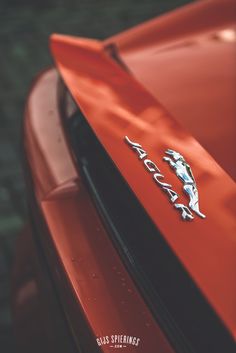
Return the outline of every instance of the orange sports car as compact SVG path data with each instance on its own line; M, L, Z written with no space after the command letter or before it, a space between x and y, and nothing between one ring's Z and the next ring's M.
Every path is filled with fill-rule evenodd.
M15 328L21 352L80 353L232 353L236 351L236 267L235 180L236 174L234 152L235 145L236 85L236 2L232 0L206 0L193 3L102 41L55 34L50 37L50 45L55 67L45 70L35 79L27 100L23 129L24 161L31 225L24 232L18 246L13 285L14 289L13 304L15 316Z

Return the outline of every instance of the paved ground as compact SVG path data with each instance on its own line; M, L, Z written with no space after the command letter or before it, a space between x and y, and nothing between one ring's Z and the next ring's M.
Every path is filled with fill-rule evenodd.
M122 30L189 1L185 0L92 0L63 1L47 0L35 1L23 0L19 1L15 0L9 1L1 0L0 9L0 18L1 22L0 31L0 160L0 353L14 352L14 342L11 331L11 320L9 298L9 289L11 265L14 254L14 246L17 235L26 220L24 183L21 168L20 134L25 96L33 77L40 69L51 64L51 61L47 47L47 43L49 34L55 32L73 34L87 37L104 38Z

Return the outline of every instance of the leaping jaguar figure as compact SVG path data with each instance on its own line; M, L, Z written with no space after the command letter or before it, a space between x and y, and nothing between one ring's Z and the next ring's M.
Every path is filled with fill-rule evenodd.
M190 201L189 202L189 206L196 214L202 218L203 218L207 217L202 213L200 212L199 207L199 199L198 192L195 180L191 169L189 165L181 154L173 150L169 149L164 153L172 157L172 158L166 156L162 159L167 162L168 162L172 169L174 169L177 176L183 183L184 184L183 188L185 192L189 197Z

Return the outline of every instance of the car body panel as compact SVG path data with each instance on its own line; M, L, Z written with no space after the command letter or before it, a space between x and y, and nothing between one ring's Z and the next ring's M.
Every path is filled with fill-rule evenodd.
M57 82L58 76L55 70L50 70L41 74L33 87L27 103L25 125L25 136L24 145L28 162L31 170L33 183L36 194L36 202L50 231L42 234L42 240L51 270L63 295L63 305L79 347L81 330L78 321L79 313L81 309L96 342L96 337L120 334L125 334L140 338L140 345L127 347L127 352L144 352L151 353L155 350L164 353L174 352L169 343L137 290L133 281L125 268L100 219L91 200L90 195L81 181L65 135L62 121L58 114L57 97ZM101 352L111 352L108 345L100 346ZM73 299L76 304L71 312ZM40 146L44 146L45 154ZM57 256L58 264L54 263Z
M236 51L236 2L231 0L224 1L202 1L191 4L177 11L166 14L130 30L126 31L108 39L105 43L116 45L120 58L132 73L142 84L202 145L232 177L236 180L236 168L234 151L235 147L236 123L236 102L235 98L236 82L236 67L235 63Z
M59 72L77 104L105 149L156 227L232 337L236 338L236 288L235 277L236 259L235 188L231 155L233 130L234 103L231 94L235 76L232 66L233 41L215 40L215 34L227 29L233 30L235 1L200 1L103 41L92 40L54 34L51 39L51 50ZM97 346L96 337L114 334L126 334L141 337L140 347L129 347L126 352L169 353L174 352L174 342L164 329L160 327L138 286L122 259L105 226L81 177L65 127L66 123L60 115L57 91L58 75L54 68L41 73L33 84L27 100L24 124L24 149L32 185L26 185L35 198L33 213L37 219L46 222L39 235L66 318L78 348L83 335L83 325L90 330L85 351L110 352L110 346ZM180 197L180 201L187 205L188 201L180 181L162 158L168 148L176 150L183 155L192 168L199 192L201 211L206 215L206 219L200 219L196 214L191 222L184 221L163 192L154 182L138 157L124 141L125 135L142 146L164 175L164 181L171 184ZM206 118L214 119L214 114L220 114L217 108L212 112L215 100L221 98L219 104L223 113L228 115L230 124L217 131L217 125L201 127ZM193 75L194 80L203 88L195 89L186 87L189 75L201 60L202 63ZM231 136L227 144L213 147L222 132L224 140L230 131ZM206 97L191 111L193 101L200 92ZM213 74L217 70L221 72L215 88L212 84ZM205 114L207 100L211 99L211 109ZM211 60L214 55L219 59L211 66ZM180 105L181 95L186 106ZM220 88L219 82L222 78L224 82ZM195 120L200 114L199 125ZM113 58L112 49L117 50Z
M103 49L103 43L65 36L53 35L51 42L51 47L58 68L64 80L95 133L144 208L163 235L199 288L233 335L235 331L236 318L235 313L235 285L234 281L235 273L235 225L234 212L235 186L233 181L208 153L163 107L160 103L127 72L111 59ZM140 143L165 176L165 180L171 183L177 192L182 196L182 188L176 177L169 168L162 160L165 150L169 148L179 151L192 166L199 190L201 210L208 216L204 221L196 217L193 222L185 222L181 220L178 214L169 203L161 189L157 187L141 164L134 152L128 148L124 141L124 135L128 135L131 140Z

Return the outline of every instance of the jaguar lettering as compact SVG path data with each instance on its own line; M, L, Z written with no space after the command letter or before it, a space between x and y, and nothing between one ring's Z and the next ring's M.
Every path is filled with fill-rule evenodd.
M151 174L154 181L162 190L168 197L170 202L174 205L175 209L179 211L183 220L193 220L194 218L193 213L190 211L193 210L199 217L206 218L199 210L198 199L198 193L195 181L190 167L179 153L169 149L165 152L169 155L175 160L173 160L169 157L163 157L164 161L168 162L175 171L180 180L184 183L184 190L189 197L190 198L189 207L181 203L174 203L180 197L173 189L171 184L170 184L164 180L164 176L158 166L152 160L148 158L148 154L142 146L142 145L138 143L133 141L127 136L125 136L125 142L137 153L139 160L141 160L146 170Z

